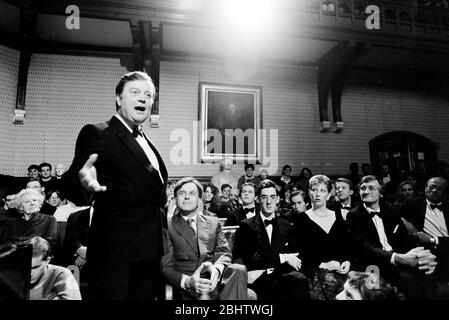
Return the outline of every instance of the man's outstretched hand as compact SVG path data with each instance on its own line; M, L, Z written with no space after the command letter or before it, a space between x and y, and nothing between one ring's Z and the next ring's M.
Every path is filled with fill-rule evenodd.
M98 154L92 154L88 159L82 168L79 172L79 176L82 186L89 192L102 192L107 190L106 186L101 186L97 179L97 172L94 164L98 158Z

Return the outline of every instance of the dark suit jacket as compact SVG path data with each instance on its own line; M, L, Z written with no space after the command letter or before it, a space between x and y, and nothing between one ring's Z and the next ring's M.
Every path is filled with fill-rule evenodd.
M242 220L247 219L246 215L244 212L244 211L243 207L241 207L229 213L225 224L227 226L238 226ZM258 214L258 211L256 206L254 209L255 214Z
M424 227L426 211L427 207L427 202L425 198L417 200L406 202L401 211L401 215L415 226L419 231L423 231ZM445 202L443 205L443 213L446 225L449 231L449 202ZM439 237L439 246L446 248L446 250L449 250L449 237Z
M165 190L167 181L167 171L163 161L154 146L147 140L159 161L160 171L164 181L161 180L137 141L119 119L113 117L110 121L94 125L87 125L83 127L77 139L74 159L69 171L62 177L66 180L65 187L69 199L79 205L90 205L93 198L84 191L79 181L78 173L90 155L96 153L100 156L95 164L99 183L107 187L107 191L93 194L95 211L89 231L89 240L88 261L106 264L113 263L129 263L155 259L159 259L162 254L161 210L166 202Z
M405 203L401 210L401 215L410 222L412 223L417 230L422 231L424 230L425 217L426 213L427 206L427 202L425 198L422 199L409 201ZM445 277L449 278L449 237L438 237L439 244L435 250L431 250L436 254L438 263L436 271L438 274L443 273ZM449 231L449 202L445 202L442 209L446 225Z
M75 260L73 256L76 252L81 246L87 246L88 240L88 236L90 213L90 208L82 210L73 213L68 217L66 231L64 240L63 245L64 250L67 255L68 262L72 264Z
M234 246L234 250L233 254L235 259L242 259L245 266L247 267L248 271L272 268L280 268L281 266L279 254L297 252L294 239L294 234L292 225L287 221L279 217L275 217L273 228L271 245L268 236L268 235L259 213L255 216L241 221L239 228L236 232Z
M373 221L371 217L363 205L363 203L361 203L347 214L347 220L351 232L355 240L357 254L364 265L391 266L390 260L393 252L400 253L404 253L416 246L416 244L408 234L397 212L381 205L380 211L383 213L382 219L387 239L394 251L388 252L383 249Z
M168 223L168 235L167 237L168 249L161 262L162 272L167 281L176 288L180 288L182 273L191 276L201 264L208 261L214 264L221 264L225 267L231 264L232 256L230 248L222 229L219 219L217 217L207 216L198 212L197 221L197 237L188 224L180 214L174 215Z

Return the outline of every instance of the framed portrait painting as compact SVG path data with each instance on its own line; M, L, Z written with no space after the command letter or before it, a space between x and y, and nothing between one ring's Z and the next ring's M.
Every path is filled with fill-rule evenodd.
M254 162L258 163L260 159L260 129L262 129L262 88L258 86L234 85L204 82L200 82L199 87L199 100L200 144L199 152L201 161L206 162L218 162L227 157L232 159L236 162Z

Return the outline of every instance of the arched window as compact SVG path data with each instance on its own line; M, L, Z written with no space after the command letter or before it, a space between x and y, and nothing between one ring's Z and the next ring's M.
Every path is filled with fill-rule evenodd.
M379 174L381 166L385 164L389 166L390 170L394 175L399 176L404 171L416 173L419 164L424 163L429 174L436 174L437 170L438 158L437 153L440 148L438 144L426 137L416 133L407 131L393 131L377 136L369 142L371 162L373 173Z

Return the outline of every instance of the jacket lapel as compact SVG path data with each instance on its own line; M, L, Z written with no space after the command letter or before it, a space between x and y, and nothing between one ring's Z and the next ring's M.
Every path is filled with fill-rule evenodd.
M263 223L262 219L260 216L260 214L257 214L254 221L254 228L256 229L258 237L259 237L259 242L262 243L263 247L269 249L271 248L270 242L268 236L265 226Z
M143 166L147 169L149 173L154 174L158 174L150 162L144 151L133 136L131 132L121 123L121 121L114 116L110 122L110 126L115 130L117 134L124 144ZM157 153L158 161L161 163L160 157ZM151 144L150 146L154 152L154 148ZM165 165L163 168L165 169Z
M377 230L373 221L370 215L363 205L364 204L360 203L360 211L361 215L360 218L364 227L368 233L371 238L376 241L379 246L382 246L380 242L379 236L377 232Z
M187 223L181 215L180 213L172 217L172 224L173 228L186 242L194 251L194 252L198 252L198 245L197 238L195 235L193 230L189 227Z
M197 221L198 243L199 251L200 255L199 264L202 263L206 255L207 251L207 247L209 239L211 226L211 221L206 219L203 215L202 213L198 212Z

